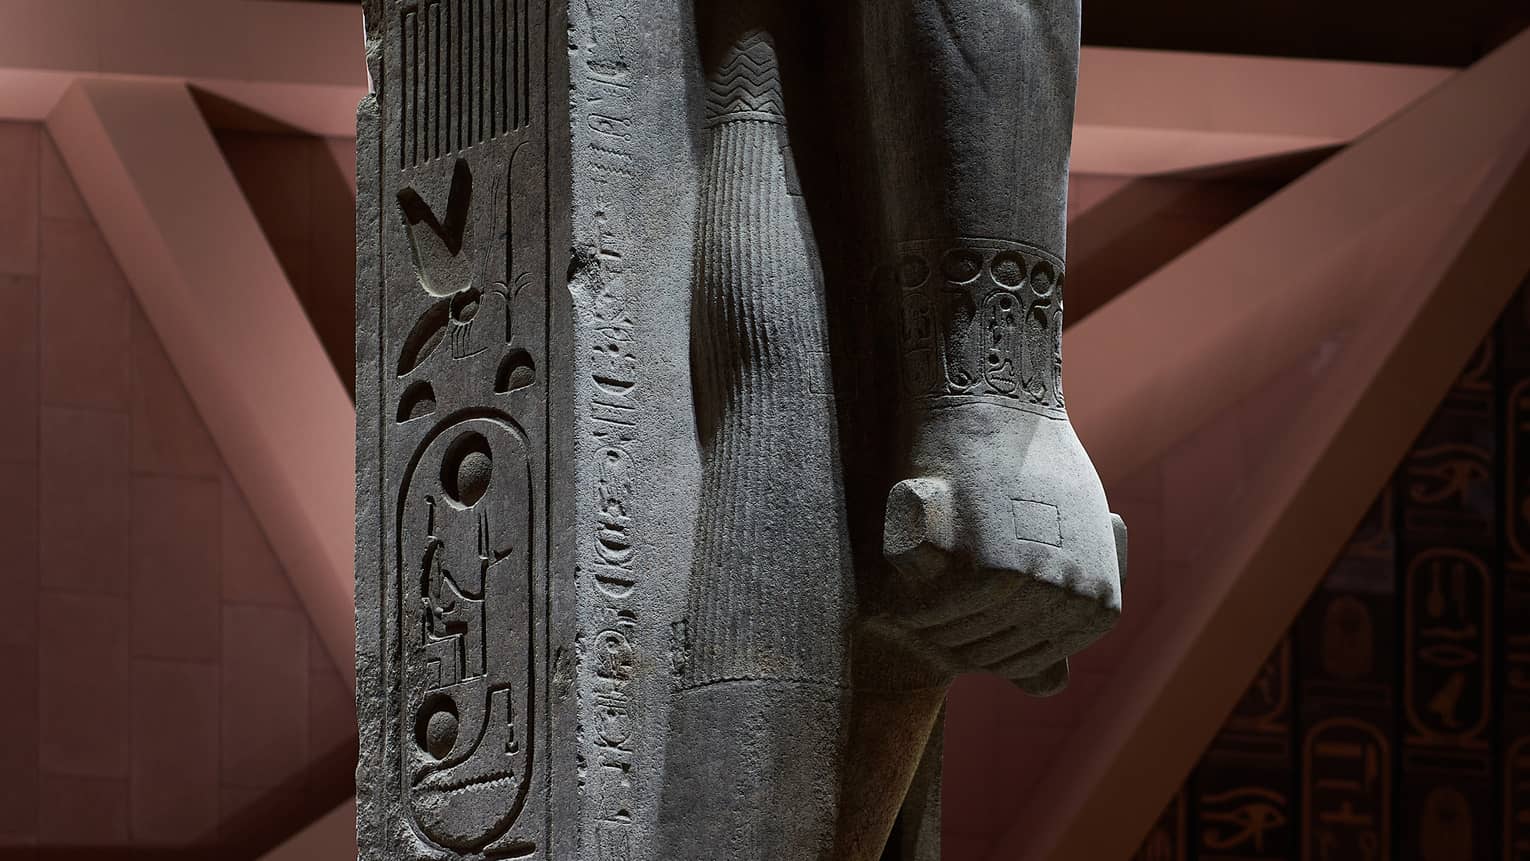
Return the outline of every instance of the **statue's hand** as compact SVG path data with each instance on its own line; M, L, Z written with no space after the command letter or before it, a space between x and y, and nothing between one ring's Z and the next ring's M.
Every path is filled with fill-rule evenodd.
M1067 682L1066 658L1107 632L1121 612L1121 584L1125 570L1125 525L1109 511L1099 478L1067 420L985 404L969 404L933 410L920 418L911 449L911 477L898 483L888 496L884 526L884 553L897 570L888 604L895 624L954 671L988 670L1010 678L1035 696L1058 692Z

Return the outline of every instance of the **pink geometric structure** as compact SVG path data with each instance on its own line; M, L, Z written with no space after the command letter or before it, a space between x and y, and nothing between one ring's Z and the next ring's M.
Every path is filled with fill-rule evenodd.
M45 129L38 123L0 122L0 183L9 193L0 233L0 515L0 535L8 549L0 580L10 608L4 639L14 673L0 739L0 770L11 799L0 817L0 855L33 845L46 855L71 845L156 851L221 842L257 848L312 819L320 807L341 800L356 732L351 694L319 640L289 580Z
M1340 146L1355 140L1450 77L1452 70L1398 65L1086 47L1082 50L1071 164L1075 174L1149 176L1220 167Z

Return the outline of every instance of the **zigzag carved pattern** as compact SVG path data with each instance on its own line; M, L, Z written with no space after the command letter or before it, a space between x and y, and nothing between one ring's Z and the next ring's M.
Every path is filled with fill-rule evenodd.
M744 36L732 47L722 65L709 77L707 91L708 119L718 120L737 114L747 114L762 120L761 114L784 119L784 101L782 97L779 71L771 37L763 31L755 31Z

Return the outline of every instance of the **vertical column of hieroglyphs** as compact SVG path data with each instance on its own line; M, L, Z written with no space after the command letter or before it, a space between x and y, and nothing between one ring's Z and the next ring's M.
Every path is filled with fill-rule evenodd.
M1503 564L1500 569L1500 637L1496 658L1502 687L1498 786L1503 800L1501 829L1502 857L1509 861L1530 860L1530 296L1523 286L1499 323L1499 343L1501 348L1500 437L1502 444L1502 500L1500 508Z
M1491 724L1493 696L1493 563L1497 559L1495 370L1496 350L1491 337L1476 352L1406 457L1399 477L1400 597L1403 612L1401 665L1402 751L1399 761L1398 848L1404 861L1490 857L1497 842Z
M1292 650L1289 638L1283 638L1261 665L1226 722L1210 744L1190 783L1198 813L1195 835L1196 857L1204 861L1250 861L1291 858L1296 841L1292 811L1295 794L1292 710Z
M1299 825L1302 861L1343 858L1389 860L1392 843L1393 757L1396 750L1396 565L1393 488L1388 485L1379 496L1299 616L1293 633L1298 659L1301 802Z
M570 10L580 49L573 56L574 171L591 199L575 218L594 221L574 225L581 247L570 285L580 296L578 340L589 378L580 380L588 437L580 448L590 460L581 472L593 478L593 492L581 503L578 554L580 594L580 760L584 809L581 819L582 858L627 861L639 844L633 825L640 816L638 759L642 751L637 715L640 609L644 571L651 553L637 538L642 517L635 496L640 470L653 467L638 460L648 449L639 417L644 375L635 335L637 295L631 264L634 249L628 247L637 215L630 201L634 181L635 76L624 46L630 44L629 22L602 2Z
M358 782L369 803L364 808L362 855L371 859L548 858L549 614L549 379L549 350L547 127L545 110L546 10L540 0L398 0L387 5L381 79L376 82L382 122L376 212L381 282L362 280L358 294L359 332L373 332L358 368L375 376L358 387L364 432L374 434L378 476L382 502L361 499L359 510L376 512L377 522L361 524L359 540L376 542L377 569L358 569L358 603L359 645L377 650L357 660L375 676L366 686L377 695L360 703L365 732L382 750L364 757Z

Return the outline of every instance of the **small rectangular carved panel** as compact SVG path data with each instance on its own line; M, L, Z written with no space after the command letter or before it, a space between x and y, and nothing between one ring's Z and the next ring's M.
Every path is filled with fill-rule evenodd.
M1057 506L1048 503L1019 498L1011 501L1013 522L1016 539L1036 542L1061 547L1062 541L1060 518Z
M358 432L358 708L363 746L358 778L360 855L368 859L549 858L555 776L549 758L559 711L552 685L553 661L564 631L553 608L559 480L567 470L548 428L568 372L553 338L567 316L554 300L549 250L568 218L549 182L550 141L567 139L566 125L548 115L548 37L555 10L542 0L387 0L368 7L380 20L381 64L374 69L375 103L363 102L359 137Z

